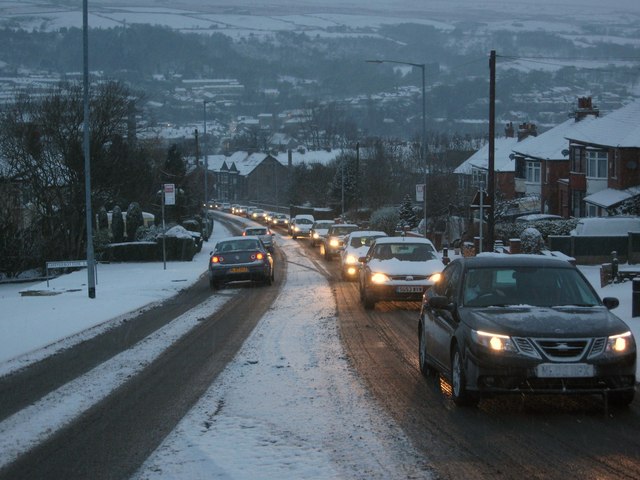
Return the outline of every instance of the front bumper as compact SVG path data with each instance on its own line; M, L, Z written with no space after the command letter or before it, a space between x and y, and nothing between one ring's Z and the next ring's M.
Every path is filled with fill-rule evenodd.
M425 292L432 285L403 282L402 284L395 283L379 284L370 284L366 287L368 297L374 301L421 301Z
M611 392L631 391L635 389L636 353L612 357L603 356L588 362L578 362L593 365L593 376L579 377L541 377L536 374L536 367L542 363L549 363L549 360L530 359L516 354L502 355L485 352L472 352L468 349L465 361L465 370L467 381L467 388L471 391L494 394L524 393L531 394L587 394Z

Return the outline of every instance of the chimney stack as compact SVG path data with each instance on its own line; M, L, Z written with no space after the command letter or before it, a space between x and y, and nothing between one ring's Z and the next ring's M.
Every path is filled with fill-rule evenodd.
M515 130L512 122L510 122L506 124L505 129L505 137L510 138L514 138L515 136Z
M598 108L593 106L591 97L579 97L578 100L578 107L574 113L574 118L576 122L590 115L597 117L599 116L599 112Z
M536 125L528 122L523 122L525 123L520 124L518 129L517 138L519 142L530 136L537 136L537 129Z

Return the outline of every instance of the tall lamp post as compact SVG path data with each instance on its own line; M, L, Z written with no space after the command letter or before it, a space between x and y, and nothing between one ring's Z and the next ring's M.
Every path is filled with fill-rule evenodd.
M405 65L421 69L422 79L422 129L420 155L424 163L425 174L424 175L423 203L424 218L424 236L427 237L427 198L426 194L428 169L428 164L426 152L426 95L425 70L426 64L422 63L423 64L402 61L390 60L378 60L366 60L367 63L377 63L375 64L389 63Z
M83 97L83 113L84 117L83 126L83 141L85 180L85 198L87 245L86 252L87 257L88 287L88 294L89 298L95 298L96 294L94 247L93 245L91 195L90 160L89 109L89 85L88 62L88 0L83 0L83 88L84 92Z
M208 102L205 99L203 102L203 113L204 117L203 134L203 149L204 163L203 161L204 169L204 203L205 209L208 209L208 184L207 186L208 178L208 163L207 152L206 145L207 147L206 138L206 117L207 111L206 107Z

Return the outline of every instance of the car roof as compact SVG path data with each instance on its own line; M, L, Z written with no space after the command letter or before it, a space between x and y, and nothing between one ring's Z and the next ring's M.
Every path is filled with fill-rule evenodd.
M375 244L390 244L407 243L411 243L415 244L418 243L431 245L435 250L435 247L432 242L428 239L422 237L404 236L389 236L385 237L380 237L375 240Z
M566 268L576 268L569 262L560 258L556 258L544 255L525 254L483 253L473 257L461 257L454 259L452 263L460 263L466 268L504 267L543 267Z
M367 236L378 235L387 236L386 232L381 231L365 230L359 230L350 233L349 236L353 238L358 237L363 237Z
M331 226L338 227L352 227L359 228L357 224L347 223L335 223Z

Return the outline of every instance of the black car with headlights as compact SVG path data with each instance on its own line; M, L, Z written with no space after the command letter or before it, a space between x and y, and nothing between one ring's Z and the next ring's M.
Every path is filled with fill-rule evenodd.
M434 286L425 293L419 319L419 366L425 377L436 370L450 380L453 399L457 405L474 404L482 397L497 394L602 394L613 404L626 405L633 400L635 391L636 346L630 327L609 311L620 304L616 298L609 297L601 300L589 282L575 266L565 260L539 255L482 254L475 257L459 258L449 263Z
M258 236L236 236L219 240L210 255L208 272L210 288L217 289L227 283L239 281L253 281L270 285L274 279L274 263L271 255Z

